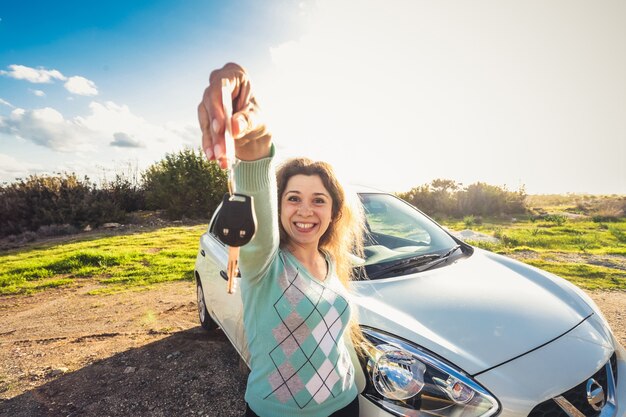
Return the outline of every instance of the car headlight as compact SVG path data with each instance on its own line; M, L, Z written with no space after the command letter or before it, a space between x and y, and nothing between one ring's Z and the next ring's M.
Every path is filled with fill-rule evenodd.
M406 341L379 331L363 327L362 331L365 337L373 346L368 349L369 357L363 365L367 377L367 385L363 393L364 396L392 414L399 416L411 416L430 415L446 417L487 417L495 415L499 410L499 405L494 396L461 370L423 349Z

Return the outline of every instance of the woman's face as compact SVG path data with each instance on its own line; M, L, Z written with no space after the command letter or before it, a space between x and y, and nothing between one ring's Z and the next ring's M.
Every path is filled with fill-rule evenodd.
M333 200L331 196L318 175L299 175L292 176L288 181L281 199L281 212L280 219L282 226L289 237L289 244L300 246L313 246L317 247L320 239L326 231L331 221Z

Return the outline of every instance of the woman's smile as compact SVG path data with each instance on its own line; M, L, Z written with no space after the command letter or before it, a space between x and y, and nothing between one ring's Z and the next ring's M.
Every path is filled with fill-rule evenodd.
M299 231L306 232L310 232L312 228L317 224L313 223L308 223L298 222L294 222L294 224Z
M332 198L318 175L299 175L292 176L288 181L281 199L281 208L280 221L291 243L301 246L313 246L316 250L320 239L326 231L331 220L332 214Z

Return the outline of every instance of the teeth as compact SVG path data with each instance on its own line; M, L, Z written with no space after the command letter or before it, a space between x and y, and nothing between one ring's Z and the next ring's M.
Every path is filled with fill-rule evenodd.
M311 228L315 225L312 223L300 223L296 222L295 224L298 228L307 229Z

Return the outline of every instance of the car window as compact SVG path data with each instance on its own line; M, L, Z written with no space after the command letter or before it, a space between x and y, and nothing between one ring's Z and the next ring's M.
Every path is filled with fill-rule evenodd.
M217 215L221 208L222 204L220 203L213 213L210 222L209 221L208 232L223 246L225 246L219 239L214 231L214 226Z
M382 234L412 241L417 244L430 244L430 236L408 211L410 207L398 204L393 199L384 199L379 196L365 197L364 206L367 222L372 233Z
M366 266L420 255L439 252L453 247L457 243L435 223L412 206L392 195L380 193L363 193L358 195L363 205L366 220L367 232L364 250Z

